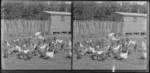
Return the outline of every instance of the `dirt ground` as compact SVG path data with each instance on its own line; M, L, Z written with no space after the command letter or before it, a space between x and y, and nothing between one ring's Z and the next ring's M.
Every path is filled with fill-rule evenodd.
M73 59L73 69L78 70L83 69L88 70L86 69L91 70L89 69L94 70L112 70L112 66L115 65L116 70L146 70L147 68L147 60L143 60L139 59L142 55L142 53L140 52L134 52L133 54L129 55L128 59L125 61L123 61L115 60L111 58L105 59L107 60L103 62L94 60L91 59L90 56L87 55L83 57L84 58L78 60L77 58L76 60L76 55L72 55L74 56ZM144 39L143 36L133 36L129 37L130 39L135 40L136 40L138 45L141 45L141 41ZM74 40L74 42L81 41L81 42L88 39L98 39L96 38L87 38L75 37ZM140 47L137 48L140 49Z
M50 69L56 70L54 69L59 70L57 69L62 70L60 69L66 70L70 70L71 68L71 59L66 58L66 57L68 54L68 52L64 51L59 51L55 56L54 54L54 58L52 60L48 60L42 59L38 57L34 56L36 57L34 57L29 61L21 60L17 59L17 58L16 54L11 55L10 57L5 59L2 57L1 56L2 60L2 69L7 70L22 69L20 70L29 69L27 70L33 69L31 70L35 69L39 69L42 70L40 69L48 70L52 70ZM65 36L65 35L62 37L61 37L57 35L56 34L57 38L58 38L62 39L66 41L68 41L70 38L70 36ZM14 37L6 36L6 34L4 38L3 36L3 40L8 40L13 39L18 37ZM53 37L49 35L47 36L45 37Z

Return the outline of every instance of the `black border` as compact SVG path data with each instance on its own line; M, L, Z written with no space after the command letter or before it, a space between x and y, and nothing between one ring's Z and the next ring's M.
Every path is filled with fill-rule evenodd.
M74 73L79 72L83 72L90 73L88 72L92 73L91 72L97 73L104 72L112 72L112 70L87 70L89 69L85 70L79 70L73 69L73 58L72 56L71 63L71 69L69 70L70 69L64 70L66 69L62 70L42 70L44 69L40 70L34 70L36 69L30 70L19 70L21 69L15 70L2 70L2 65L1 68L1 72L4 73L16 73L20 72L24 73L28 72L27 73L33 72L31 73L35 72L37 73L40 72L46 73L61 72L66 72L64 71L69 72L76 72ZM71 36L72 45L73 47L73 36L74 38L73 33L73 19L74 21L73 16L73 6L75 1L71 0L64 0L67 1L71 1L71 32L72 38ZM149 58L148 59L148 65L147 70L115 70L115 72L141 72L139 73L149 72ZM60 0L3 0L6 1L62 1ZM147 32L148 30L147 34L148 38L147 37L148 41L148 44L149 44L149 21L148 22L147 20L148 24L148 25L147 29L148 28ZM91 0L75 0L78 1L93 1ZM143 1L147 1L148 3L148 8L149 6L149 0L143 0ZM93 0L96 1L105 1L103 0ZM148 18L147 16L148 20L149 20L149 13L148 11ZM140 1L142 0L132 0L133 1ZM111 0L104 0L107 1L113 1ZM126 1L130 1L130 0L126 0ZM150 45L147 45L148 47L149 48L149 46ZM149 7L148 10L149 11ZM73 48L72 51L73 52ZM148 51L150 50L148 49ZM73 53L72 54L73 57ZM149 57L149 55L147 56Z

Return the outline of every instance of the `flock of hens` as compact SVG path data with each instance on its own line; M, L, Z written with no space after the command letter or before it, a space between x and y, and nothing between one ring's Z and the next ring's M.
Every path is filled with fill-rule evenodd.
M68 55L67 54L67 58L71 58L71 40L67 41L67 45L66 43L62 43L65 41L54 37L53 38L49 37L47 38L43 36L41 32L36 32L33 36L29 37L18 38L10 41L4 41L3 46L2 44L3 52L3 57L6 58L10 58L8 57L14 53L18 54L16 55L18 59L30 60L31 59L35 56L39 56L40 58L47 59L51 59L53 58L55 54L57 54L59 50L63 50L67 51Z
M142 54L141 58L146 59L147 57L147 49L146 44L143 40L142 43L142 45L140 49L137 47L141 46L137 44L137 42L132 40L128 38L117 38L116 34L114 33L110 33L106 38L94 40L91 39L83 41L84 42L75 42L73 43L73 47L72 49L72 44L71 40L67 41L69 43L64 43L64 40L60 40L60 39L54 37L52 38L45 38L42 34L41 32L36 32L32 37L22 38L12 39L14 40L8 41L4 41L3 45L2 43L3 53L3 58L7 58L14 53L18 54L16 55L18 59L29 60L33 58L35 56L39 56L40 58L47 59L53 59L54 55L60 52L57 51L62 50L67 51L68 55L66 57L71 59L73 53L75 55L77 59L82 59L85 55L90 54L91 59L93 60L104 61L108 58L110 57L119 60L123 60L127 59L129 55L134 53L132 52L141 52ZM108 40L112 41L109 43L111 44L107 44L103 41Z
M82 42L78 41L75 43L74 44L74 50L73 48L76 57L77 59L81 59L85 57L83 56L87 56L88 53L90 57L93 60L102 61L102 62L106 60L107 58L111 58L119 60L126 60L132 53L133 55L135 51L136 52L143 54L138 58L145 60L147 57L147 51L146 44L143 40L142 43L142 45L137 44L137 41L134 41L126 37L123 37L119 38L116 33L111 33L106 37L94 40L91 39L83 41ZM111 42L109 43L105 42L108 40Z

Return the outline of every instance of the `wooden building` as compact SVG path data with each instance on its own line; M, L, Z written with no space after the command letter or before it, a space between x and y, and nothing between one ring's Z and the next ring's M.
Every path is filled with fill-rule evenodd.
M71 32L71 13L69 12L63 12L49 11L44 11L44 13L47 13L43 16L46 18L51 21L51 27L50 25L51 29L50 27L50 33L53 34L63 34L61 33L66 34L70 34Z
M116 19L115 17L116 21L122 21L123 23L123 25L122 34L127 35L145 35L147 32L147 14L135 13L130 13L120 12L116 12Z

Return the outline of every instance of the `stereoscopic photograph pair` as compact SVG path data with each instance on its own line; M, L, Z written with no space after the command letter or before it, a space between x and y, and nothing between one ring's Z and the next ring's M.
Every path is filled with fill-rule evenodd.
M1 60L2 66L1 64L3 70L109 70L113 72L116 70L128 70L126 71L133 70L133 71L140 70L147 70L149 63L149 40L149 30L149 19L148 14L149 3L146 1L85 1L28 1L16 0L18 1L8 0L2 0L1 3Z

